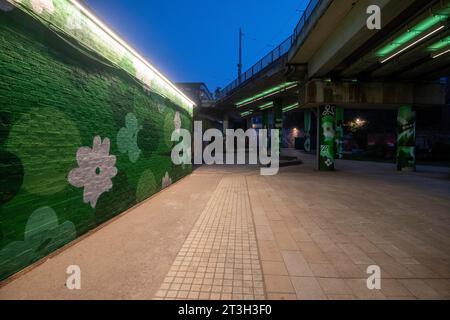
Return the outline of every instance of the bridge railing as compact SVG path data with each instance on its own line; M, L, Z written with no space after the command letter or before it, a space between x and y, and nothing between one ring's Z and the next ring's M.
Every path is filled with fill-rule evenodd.
M303 14L294 30L293 37L295 41L304 29L307 24L310 17L317 6L319 4L320 0L310 0L310 1Z
M288 52L291 47L292 43L292 36L291 36L281 44L274 49L251 67L247 71L242 74L241 79L236 79L223 89L220 91L220 95L218 98L226 97L229 93L238 87L245 82L246 82L262 71L267 67L278 60Z
M240 79L238 78L233 81L219 92L219 96L215 99L221 99L227 96L237 88L251 79L288 53L292 46L304 29L308 22L310 17L320 0L310 0L310 1L303 14L292 35L284 41L245 72L242 74Z

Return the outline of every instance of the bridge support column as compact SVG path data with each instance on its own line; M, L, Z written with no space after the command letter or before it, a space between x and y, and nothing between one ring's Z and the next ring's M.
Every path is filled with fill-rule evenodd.
M262 128L268 130L269 128L269 112L268 110L264 110L263 112L262 110Z
M247 130L250 129L254 128L253 127L253 123L252 119L253 120L251 116L249 117L247 117L246 120L246 126Z
M267 130L268 134L268 138L270 136L270 132L269 115L270 110L263 110L262 113L262 129ZM267 139L266 144L266 145L261 146L266 149L264 150L270 149L270 139Z
M283 101L282 99L278 99L274 101L274 123L276 131L278 128L279 132L279 137L280 153L282 148L283 127Z
M416 169L416 113L411 106L406 106L400 108L398 112L397 123L397 167L398 171L415 171Z
M228 115L224 115L223 120L223 133L226 134L226 130L229 129L229 117Z
M318 171L335 171L335 149L336 127L336 107L331 105L326 105L318 108L318 140L318 150L317 154L318 162Z

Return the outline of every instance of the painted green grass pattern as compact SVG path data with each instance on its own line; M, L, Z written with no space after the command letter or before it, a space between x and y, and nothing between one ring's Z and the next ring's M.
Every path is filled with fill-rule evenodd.
M174 143L169 140L172 132L179 127L191 130L192 124L191 114L184 108L152 91L148 91L127 72L87 56L70 46L36 20L16 9L11 11L0 11L0 244L0 279L4 279L93 228L142 201L191 172L192 166L174 166L169 156Z

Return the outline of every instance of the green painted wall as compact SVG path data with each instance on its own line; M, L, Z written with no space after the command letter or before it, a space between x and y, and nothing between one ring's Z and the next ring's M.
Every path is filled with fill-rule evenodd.
M146 88L129 73L98 56L80 51L48 29L38 20L18 9L0 12L0 279L4 279L71 241L84 233L142 201L191 172L191 166L174 166L169 158L173 143L169 140L174 129L181 127L191 131L192 121L191 113L184 108Z

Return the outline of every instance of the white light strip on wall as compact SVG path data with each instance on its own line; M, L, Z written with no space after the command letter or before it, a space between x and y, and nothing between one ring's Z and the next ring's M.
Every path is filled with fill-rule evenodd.
M450 49L447 50L431 57L434 59L437 58L445 54L450 53Z
M380 62L383 63L384 63L399 55L400 54L405 51L419 43L426 39L432 35L446 27L444 26L440 26L440 27L422 37L396 53L385 59Z
M131 47L123 40L111 30L94 15L86 8L76 0L70 0L70 2L80 10L84 14L95 23L116 41L121 45L128 50L134 55L143 63L148 67L157 75L168 85L187 101L189 103L193 106L196 104L193 102L186 96L169 80L156 69L145 59Z

